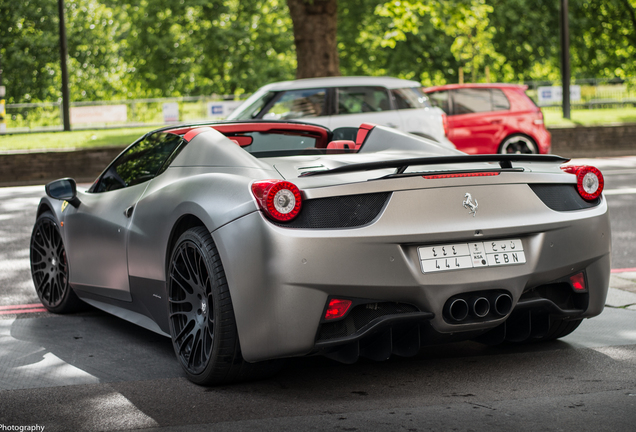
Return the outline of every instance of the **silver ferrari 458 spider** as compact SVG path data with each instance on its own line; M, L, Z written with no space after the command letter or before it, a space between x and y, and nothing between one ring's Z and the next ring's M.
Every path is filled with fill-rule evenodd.
M125 149L86 191L78 191L72 178L50 182L38 209L30 247L31 272L39 298L50 312L69 313L85 303L171 338L177 358L190 380L206 385L258 378L275 372L285 357L321 355L352 364L361 356L375 360L414 355L425 345L468 339L490 344L556 339L569 334L585 319L602 313L610 275L610 227L601 171L591 166L574 166L562 157L551 155L467 155L419 137L371 124L333 130L304 123L254 121L173 126L150 132Z

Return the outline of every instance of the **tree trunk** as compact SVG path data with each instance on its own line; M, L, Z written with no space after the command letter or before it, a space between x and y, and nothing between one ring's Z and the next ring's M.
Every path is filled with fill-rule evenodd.
M294 35L297 59L297 70L296 75L298 79L315 77L340 76L339 61L337 49L337 0L287 0L288 5L293 23Z

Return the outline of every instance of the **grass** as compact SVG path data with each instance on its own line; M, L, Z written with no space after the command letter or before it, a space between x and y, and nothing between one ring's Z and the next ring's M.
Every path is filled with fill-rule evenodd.
M73 149L97 147L120 146L125 146L130 144L145 133L156 128L156 127L149 126L145 127L114 129L86 130L66 132L53 132L22 134L6 135L0 136L0 151L15 150L50 149Z
M571 111L571 120L562 118L562 112L560 108L556 109L542 109L544 116L544 120L547 127L556 126L580 126L609 125L619 123L636 123L636 107L623 107L625 108L607 109L591 109L575 110Z
M47 149L72 149L114 146L126 146L155 127L149 126L145 127L114 129L86 130L67 132L54 132L4 135L0 135L0 151ZM626 107L618 109L595 109L575 110L571 111L571 120L563 119L561 109L543 109L546 127L586 126L614 124L619 123L636 123L636 107Z

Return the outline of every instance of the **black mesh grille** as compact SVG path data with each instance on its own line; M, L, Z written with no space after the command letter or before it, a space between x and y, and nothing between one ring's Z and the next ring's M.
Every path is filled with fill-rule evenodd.
M381 303L372 303L359 305L353 308L344 320L322 324L318 336L318 341L333 339L349 336L354 334L363 327L372 321L383 316L389 315L418 312L418 308L412 305L403 303L383 302Z
M589 201L584 200L578 193L575 185L543 184L531 184L530 186L539 198L551 209L557 211L570 211L590 208L599 205L600 199Z
M363 226L373 221L383 209L391 194L390 192L382 193L344 196L314 199L303 201L303 207L298 217L289 223L276 223L280 226L292 228L346 228Z

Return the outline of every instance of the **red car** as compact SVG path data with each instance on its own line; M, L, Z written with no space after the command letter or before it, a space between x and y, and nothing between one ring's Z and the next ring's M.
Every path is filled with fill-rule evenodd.
M451 84L441 86L429 87L424 90L429 96L431 104L439 107L447 113L448 130L446 135L460 150L470 154L512 153L549 153L551 149L551 135L545 128L542 112L525 93L527 86L510 84Z

